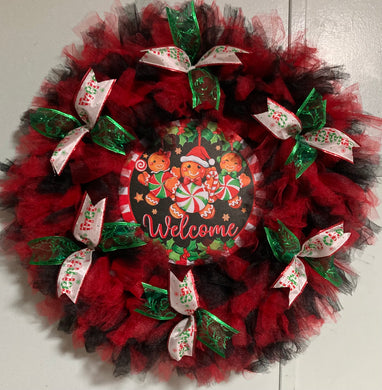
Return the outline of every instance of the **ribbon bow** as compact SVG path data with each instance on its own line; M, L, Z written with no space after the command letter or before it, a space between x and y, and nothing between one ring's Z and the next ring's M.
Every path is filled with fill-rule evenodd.
M155 287L142 282L147 302L140 308L135 311L148 317L160 320L171 320L179 313L188 317L180 321L173 329L169 337L168 346L169 353L172 358L178 361L184 356L192 356L194 351L195 337L205 345L219 355L225 358L225 353L227 341L231 339L233 335L239 333L238 331L222 321L217 317L211 313L199 307L199 297L196 290L194 278L191 269L181 282L170 270L170 280L169 284L170 298L166 290Z
M184 178L184 184L186 185L191 183L191 182L199 186L203 185L202 184L202 179L201 177L191 178L187 176L187 177Z
M253 114L254 117L278 138L284 140L294 136L296 143L286 162L288 164L293 162L296 168L296 178L299 178L305 171L315 160L317 156L317 149L353 163L353 157L352 148L360 146L347 135L337 129L325 127L326 121L326 103L315 89L313 89L298 110L296 115L291 112L271 99L267 99L268 107L268 111L260 114ZM303 130L307 132L301 134Z
M190 2L182 11L166 8L170 28L175 46L171 46L148 49L140 61L144 63L178 72L187 73L193 97L193 108L205 103L209 104L217 110L218 110L220 102L220 87L218 79L204 67L212 65L235 64L242 64L236 53L247 53L249 52L230 46L216 46L207 51L195 65L192 65L199 51L200 45L200 32L195 10L194 3Z
M225 169L222 169L221 174L220 172L220 176L224 176L229 175L233 178L237 178L238 174L238 173L239 172L235 171L230 172Z
M267 238L273 253L279 261L289 263L272 287L275 288L289 288L289 307L302 292L308 282L304 262L300 259L302 258L317 272L323 277L337 287L343 282L334 264L334 260L332 255L342 247L350 237L351 233L344 233L343 222L323 230L309 239L301 246L297 237L280 221L277 221L280 227L278 231L265 228Z
M58 296L65 294L75 303L77 299L81 286L91 264L93 252L97 246L104 252L113 251L119 249L123 249L145 245L145 243L135 236L135 231L138 224L123 222L103 223L106 203L106 198L93 205L87 193L85 193L82 204L75 223L73 234L76 240L87 246L82 248L70 239L66 237L54 236L38 238L27 242L33 253L29 264L40 265L61 265L57 283L57 290Z
M113 152L125 155L125 145L135 138L109 116L103 116L99 118L100 113L113 86L116 80L108 80L98 83L93 70L89 69L82 82L74 103L76 111L79 117L85 124L84 126L73 116L54 109L44 108L39 108L30 115L31 123L32 128L47 137L61 140L54 151L50 161L55 172L60 175L71 155L84 135L90 132L93 142Z

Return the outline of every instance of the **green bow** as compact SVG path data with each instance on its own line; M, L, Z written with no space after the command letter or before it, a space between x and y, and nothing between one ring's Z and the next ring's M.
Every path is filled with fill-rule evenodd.
M232 177L233 178L237 178L238 174L238 173L239 172L235 171L230 172L225 169L223 169L220 174L221 176L225 176L228 175Z
M80 122L73 116L65 113L58 110L46 108L39 108L30 114L31 127L44 136L55 139L63 139L70 131L82 126ZM90 133L92 140L97 144L106 149L119 154L125 155L125 149L127 144L136 138L129 133L120 125L109 116L100 117Z
M227 342L231 339L233 335L239 333L238 331L227 324L211 313L203 309L199 308L194 312L197 328L197 339L216 353L224 358L227 346ZM142 283L146 300L146 302L139 308L134 310L137 312L148 317L159 320L170 320L175 318L179 314L173 310L170 304L168 296L168 291L151 285L146 283Z
M298 255L301 250L301 245L299 239L280 221L278 221L279 227L277 231L264 227L267 239L273 253L277 260L283 263L289 263L294 257ZM342 284L342 280L334 263L334 256L329 256L331 257L315 258L303 257L306 262L318 273L327 280L337 287Z
M185 51L189 57L192 63L194 63L199 51L201 42L200 31L194 4L192 0L183 10L179 11L166 7L169 24L173 40L175 45ZM221 95L219 82L217 78L205 68L192 69L188 74L189 82L193 97L193 108L205 103L209 103L218 111Z

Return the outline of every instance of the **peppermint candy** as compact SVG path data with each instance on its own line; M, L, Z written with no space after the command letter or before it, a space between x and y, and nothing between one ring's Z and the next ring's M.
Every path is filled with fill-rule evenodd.
M168 172L160 172L152 175L149 180L148 183L148 187L151 193L158 198L162 199L166 198L170 195L170 191L169 191L165 188L164 183L168 178L172 177L171 173L167 171Z
M220 188L216 191L216 195L219 199L224 201L232 199L237 196L240 190L240 180L236 178L232 178L231 176L227 175L224 176L219 178Z
M180 184L175 193L175 200L178 206L183 210L188 213L195 213L203 210L208 203L209 195L208 191L202 186L197 185L194 183L190 183L186 185Z

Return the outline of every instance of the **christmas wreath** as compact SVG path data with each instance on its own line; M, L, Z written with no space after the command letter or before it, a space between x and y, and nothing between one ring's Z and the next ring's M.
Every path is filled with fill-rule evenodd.
M354 90L341 88L342 72L324 65L313 49L298 41L285 49L268 42L258 18L248 24L240 10L227 8L224 17L216 6L190 2L175 10L156 3L138 12L134 4L117 9L115 14L85 28L82 48L66 47L66 63L51 74L22 121L18 158L2 168L6 172L1 191L2 205L14 209L15 219L3 234L3 246L18 255L28 271L32 287L45 295L44 312L90 352L96 351L115 364L115 375L152 371L165 380L175 372L195 379L200 384L225 380L231 372L262 371L269 363L292 358L328 317L339 311L338 292L352 292L355 277L350 267L350 249L370 243L376 229L367 218L374 199L370 191L378 161L378 144L366 133L366 127L380 125L379 119L364 115Z

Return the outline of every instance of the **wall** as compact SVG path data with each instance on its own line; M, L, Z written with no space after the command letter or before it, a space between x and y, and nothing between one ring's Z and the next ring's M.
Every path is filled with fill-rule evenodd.
M30 292L24 272L14 259L6 258L0 264L0 281L2 297L0 304L1 319L0 328L0 389L103 389L141 388L150 389L182 388L191 389L194 385L183 379L174 380L167 385L151 381L141 382L139 378L113 379L111 366L100 362L98 356L89 355L82 350L73 351L70 336L57 332L54 327L36 314L34 305L42 298ZM326 324L321 334L301 357L281 368L276 366L267 374L234 378L229 383L218 386L221 390L236 388L270 390L313 390L317 389L336 390L354 390L363 387L369 390L382 389L382 376L380 372L382 360L382 307L380 303L382 268L378 252L382 247L381 243L365 252L357 254L354 267L361 275L358 288L353 297L344 297L342 301L345 309L336 324ZM0 108L2 135L0 149L0 159L12 158L14 154L13 133L17 128L20 115L27 108L49 69L60 62L59 54L64 46L78 39L71 29L90 11L108 11L113 3L109 0L68 0L4 1L0 2L0 50L2 57ZM379 25L382 15L382 4L378 0L333 2L329 0L290 0L246 1L234 0L230 4L242 6L247 16L269 12L275 8L292 34L306 28L308 42L318 47L322 56L331 64L343 64L354 80L358 80L365 110L381 117L382 42Z

